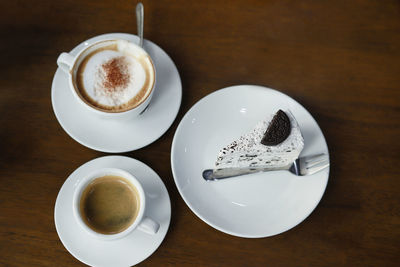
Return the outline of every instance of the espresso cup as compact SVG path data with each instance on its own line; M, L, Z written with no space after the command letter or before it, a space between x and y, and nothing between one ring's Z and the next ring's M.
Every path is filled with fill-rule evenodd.
M108 40L102 40L89 45L75 56L69 53L61 53L57 60L58 67L68 75L68 84L76 100L92 113L103 118L119 119L132 118L140 114L146 109L149 104L153 94L156 81L155 68L152 60L148 53L138 45L123 39L110 39Z
M136 229L151 235L156 234L159 228L159 223L144 215L146 210L146 202L145 193L139 181L132 175L128 172L120 169L112 168L103 168L95 171L86 176L82 177L74 186L73 205L73 213L77 222L87 233L96 238L103 240L115 240L126 236ZM135 200L129 197L130 193L135 196Z

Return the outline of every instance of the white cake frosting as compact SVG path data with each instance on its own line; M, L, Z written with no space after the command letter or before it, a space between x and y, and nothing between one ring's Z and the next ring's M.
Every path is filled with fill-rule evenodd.
M265 167L270 166L276 167L285 166L297 159L304 146L304 141L299 127L297 122L290 111L285 111L290 120L291 127L291 131L288 137L281 143L275 146L267 146L260 143L273 117L273 114L269 119L258 122L253 130L234 141L219 152L217 160L215 164L217 168L253 167Z
M113 107L122 105L133 99L144 86L146 81L146 72L139 59L145 55L142 51L130 45L126 41L120 40L117 43L117 50L103 50L94 54L87 62L83 72L83 86L86 93L92 100L101 105ZM113 59L122 57L126 67L126 77L129 77L126 85L122 88L117 88L111 92L104 85L106 74L103 65Z

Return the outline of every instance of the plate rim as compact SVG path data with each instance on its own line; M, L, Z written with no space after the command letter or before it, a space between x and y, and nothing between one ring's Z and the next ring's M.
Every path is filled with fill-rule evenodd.
M203 102L208 98L214 95L223 91L228 91L240 87L248 87L254 89L261 89L271 91L282 95L289 98L304 109L310 117L315 123L321 133L322 139L326 145L328 157L330 158L329 148L324 135L319 125L315 119L307 109L297 101L288 95L280 91L265 86L252 84L240 84L238 85L233 85L226 87L218 89L203 97L196 102L185 114L182 118L175 132L171 146L171 155L170 159L171 167L175 185L177 188L180 195L185 203L194 214L204 222L215 229L229 235L238 237L247 238L260 238L271 237L288 231L294 228L300 224L311 215L312 212L316 209L322 198L325 193L328 184L330 171L330 165L328 168L326 182L319 198L315 205L311 208L309 213L307 213L305 217L292 226L286 228L278 233L265 235L260 235L244 234L231 231L222 228L209 221L192 207L188 200L182 192L181 188L178 185L176 175L176 171L174 165L175 151L177 136L178 132L181 131L183 121L186 120L190 113L193 112L194 108L199 105Z

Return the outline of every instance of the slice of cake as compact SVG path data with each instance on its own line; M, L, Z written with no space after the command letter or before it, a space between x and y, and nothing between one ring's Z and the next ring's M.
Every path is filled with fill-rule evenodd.
M244 135L224 148L219 152L217 160L215 164L217 168L258 167L268 167L266 166L276 167L285 166L297 159L304 146L304 141L298 124L291 112L279 110L274 116L258 123L252 131Z

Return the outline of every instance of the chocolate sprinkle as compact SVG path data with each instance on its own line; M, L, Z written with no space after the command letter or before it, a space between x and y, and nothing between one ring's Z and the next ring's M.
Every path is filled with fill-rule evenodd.
M289 118L285 112L281 110L279 110L274 116L267 129L261 141L261 144L268 146L275 146L283 142L289 135L291 131L290 119Z

